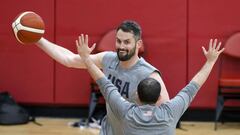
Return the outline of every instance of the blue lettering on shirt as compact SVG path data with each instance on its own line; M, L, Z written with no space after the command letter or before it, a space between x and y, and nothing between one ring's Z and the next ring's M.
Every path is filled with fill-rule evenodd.
M112 81L113 84L117 87L119 92L121 95L127 97L125 98L129 98L129 90L130 82L126 82L119 79L114 76L113 76L110 74L109 73L108 79Z

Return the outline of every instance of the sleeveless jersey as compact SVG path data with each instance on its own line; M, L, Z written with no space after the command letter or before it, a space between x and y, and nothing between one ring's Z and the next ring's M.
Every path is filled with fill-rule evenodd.
M119 60L116 52L107 52L103 58L102 65L103 63L103 71L106 77L117 87L120 94L127 100L135 103L136 99L136 95L137 87L140 81L150 76L151 73L156 72L154 71L159 72L157 69L148 63L142 58L140 58L136 64L128 69L124 69L120 67L119 63L120 61ZM103 120L101 125L101 129L100 134L103 135L121 135L123 134L122 125L121 125L119 120L115 116L109 107L110 106L106 103L107 114Z

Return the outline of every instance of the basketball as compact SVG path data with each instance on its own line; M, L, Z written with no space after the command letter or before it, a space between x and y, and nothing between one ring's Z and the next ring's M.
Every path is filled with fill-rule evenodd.
M43 19L37 14L31 11L26 11L28 12L24 12L17 16L12 24L12 28L15 36L18 41L22 44L27 44L36 43L42 37L44 33L45 25Z

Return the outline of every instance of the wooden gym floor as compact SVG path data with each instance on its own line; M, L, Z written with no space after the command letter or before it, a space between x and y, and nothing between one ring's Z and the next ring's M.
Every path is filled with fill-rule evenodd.
M68 126L69 122L74 122L79 120L75 119L52 118L37 118L37 122L41 123L42 125L43 126L39 126L31 122L29 124L13 126L0 126L0 135L98 135L99 131L100 130L94 129L86 129L74 128L70 126ZM182 128L184 129L177 129L176 131L176 135L240 135L240 123L230 123L218 124L218 130L214 132L214 123L212 122L181 122Z

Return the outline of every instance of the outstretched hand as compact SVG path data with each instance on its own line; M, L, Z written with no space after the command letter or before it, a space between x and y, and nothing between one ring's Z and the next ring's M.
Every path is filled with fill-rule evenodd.
M81 37L80 35L77 41L76 39L76 45L78 53L82 59L84 59L89 58L89 57L91 53L95 48L96 47L96 43L93 44L92 47L89 48L88 43L88 35L85 35L85 38L83 34L81 34Z
M203 52L204 54L207 59L208 62L216 62L217 59L219 55L223 52L225 48L220 49L221 45L221 42L217 42L217 39L214 40L214 42L212 38L209 43L209 48L207 52L206 49L203 47L202 46Z

